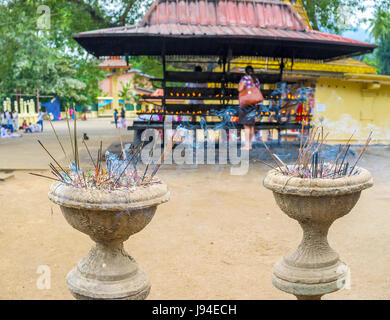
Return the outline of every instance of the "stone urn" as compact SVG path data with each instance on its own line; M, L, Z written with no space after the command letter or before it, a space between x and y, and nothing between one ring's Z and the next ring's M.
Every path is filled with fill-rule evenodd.
M77 299L122 299L135 300L144 299L148 296L151 286L148 277L138 266L135 260L124 250L123 243L132 235L140 231L150 222L154 215L158 205L169 200L169 193L166 185L162 183L157 183L131 189L120 189L112 191L92 190L82 189L56 182L52 184L48 195L50 200L59 205L66 220L74 228L88 235L96 244L89 252L68 274L66 278L67 284L73 296Z
M280 290L295 295L298 299L309 300L320 300L323 295L343 288L347 278L349 269L340 259L338 254L329 245L327 239L328 230L335 220L349 213L359 199L361 191L372 186L373 182L371 175L368 171L358 167L359 173L353 176L334 179L306 179L284 175L277 170L271 170L265 178L263 183L265 187L273 191L274 198L281 210L291 218L297 220L303 230L303 239L295 252L285 255L274 267L272 277L273 285Z

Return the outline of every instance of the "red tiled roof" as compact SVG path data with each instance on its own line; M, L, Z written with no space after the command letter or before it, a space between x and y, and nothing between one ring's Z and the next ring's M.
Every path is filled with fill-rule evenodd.
M376 46L374 45L322 32L311 30L301 18L291 3L273 0L163 0L154 3L139 25L105 29L87 32L76 35L75 39L89 51L97 55L106 52L118 50L123 54L136 55L148 55L161 54L163 45L167 54L210 55L220 55L229 48L234 56L243 55L261 55L266 56L323 59L346 55L372 51ZM94 42L93 38L105 39L112 48L104 48L98 47L104 43Z
M167 24L181 26L185 25L198 26L212 26L251 27L283 29L299 31L309 30L307 26L302 20L294 8L288 2L272 1L207 1L203 0L195 1L189 1L179 0L177 1L171 1L155 2L140 24L142 26ZM239 32L239 28L235 30Z

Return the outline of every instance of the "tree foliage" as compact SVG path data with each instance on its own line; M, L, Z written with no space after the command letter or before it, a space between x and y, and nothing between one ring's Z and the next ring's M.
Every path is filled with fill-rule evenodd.
M339 34L351 28L350 21L353 16L359 11L364 11L365 8L364 1L358 0L302 0L302 3L306 11L313 28L316 30L322 30L332 32Z
M338 33L339 34L349 29L353 29L350 21L354 20L355 23L359 23L368 22L363 18L357 20L356 15L360 10L362 12L369 9L374 9L374 18L368 19L371 27L370 31L372 36L375 38L378 48L373 54L366 55L363 59L365 62L376 67L381 74L390 74L390 0L376 0L372 2L357 0L302 0L302 3L308 15L310 21L314 29Z
M65 0L2 0L0 4L0 54L2 58L0 62L0 96L4 97L15 93L16 86L25 94L34 94L38 88L41 95L59 95L68 102L81 104L86 103L93 104L99 94L98 84L105 74L98 69L98 61L93 57L87 54L72 38L72 34L88 30L118 26L134 22L142 16L147 7L143 8L151 0L107 0L103 1ZM49 29L43 28L40 24L47 10L49 14ZM38 10L41 5L47 6L42 10Z
M390 0L382 0L380 6L377 6L375 10L374 17L370 19L371 31L372 36L375 38L378 44L378 48L375 53L372 59L373 64L377 67L379 73L381 74L390 75Z

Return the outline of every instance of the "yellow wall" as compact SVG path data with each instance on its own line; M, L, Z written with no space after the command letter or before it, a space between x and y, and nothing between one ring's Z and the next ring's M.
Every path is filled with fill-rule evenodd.
M322 123L325 130L329 132L329 142L338 143L347 141L352 134L356 130L354 142L361 143L366 140L371 130L373 131L373 143L390 143L390 85L381 85L379 88L371 83L356 82L334 79L319 79L317 83L315 99L316 105L314 112L314 123L318 125Z

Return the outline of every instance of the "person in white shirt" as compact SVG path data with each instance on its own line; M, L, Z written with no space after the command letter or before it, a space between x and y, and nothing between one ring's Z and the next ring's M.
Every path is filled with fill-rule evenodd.
M125 129L126 127L126 117L125 110L122 106L120 118L120 127Z
M14 125L13 120L12 113L8 111L5 112L7 121L8 129L10 129L11 133L15 132L14 131Z
M43 110L41 109L39 109L38 118L38 120L37 125L38 123L41 127L41 132L43 132L43 120L45 113L41 111Z
M18 131L19 128L18 123L19 125L18 118L18 114L17 110L14 110L13 113L13 119L15 131Z
M9 137L8 130L5 125L2 125L0 129L0 137L3 138L7 138Z
M0 113L1 121L1 125L6 125L7 123L7 121L6 116L4 111L1 111Z
M13 133L6 127L8 126L2 125L0 129L0 137L3 138L8 138L21 137L21 134L13 132Z
M29 127L31 130L31 132L40 132L41 130L40 125L38 124L32 124L30 123Z

